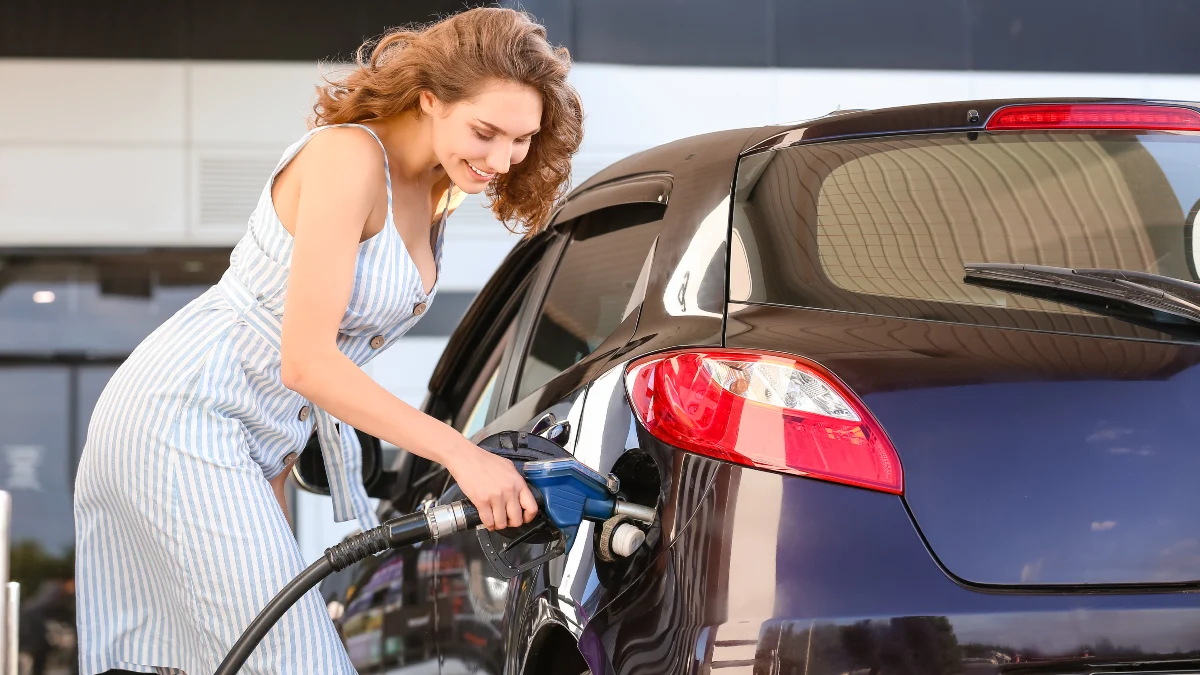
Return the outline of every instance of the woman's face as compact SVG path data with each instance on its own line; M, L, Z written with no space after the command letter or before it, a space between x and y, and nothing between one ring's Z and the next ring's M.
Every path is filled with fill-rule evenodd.
M433 128L433 147L435 155L456 186L468 193L481 193L496 175L508 172L511 166L521 162L528 153L532 137L539 129L542 112L541 95L532 87L512 82L498 81L484 86L475 97L447 106L427 91L421 94L421 110L431 117Z

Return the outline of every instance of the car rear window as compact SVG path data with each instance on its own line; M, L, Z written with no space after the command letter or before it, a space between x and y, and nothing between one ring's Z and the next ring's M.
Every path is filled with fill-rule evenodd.
M1058 302L965 283L963 265L969 263L1019 263L1061 267L1123 269L1197 281L1197 240L1193 236L1200 191L1200 137L1183 133L1146 132L936 133L796 146L743 158L738 171L731 250L730 299L900 317L1051 331L1155 339L1188 339Z

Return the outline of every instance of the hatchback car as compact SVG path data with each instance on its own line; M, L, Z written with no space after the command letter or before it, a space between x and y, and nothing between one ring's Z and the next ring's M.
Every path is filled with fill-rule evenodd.
M793 125L720 132L674 142L619 161L574 190L543 233L517 245L470 307L431 378L425 410L477 440L506 429L539 433L602 474L615 474L627 499L658 509L643 545L627 557L603 555L598 529L586 522L568 553L509 580L490 566L471 532L372 558L329 579L322 588L354 663L363 673L474 672L502 675L686 673L957 675L1003 672L1180 672L1200 669L1200 294L1196 219L1200 204L1200 104L1097 99L973 101L845 113ZM364 475L385 518L462 497L445 469L406 452L383 472L375 440ZM309 447L296 471L320 472L319 447Z

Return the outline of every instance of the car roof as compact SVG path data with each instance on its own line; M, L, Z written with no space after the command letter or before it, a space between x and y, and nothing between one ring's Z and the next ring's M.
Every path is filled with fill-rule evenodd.
M1200 102L1123 98L1021 98L1017 99L989 99L942 102L856 111L835 111L825 116L801 122L792 123L780 132L745 150L744 155L794 144L846 138L915 133L930 133L944 131L983 131L988 121L999 109L1016 105L1077 104L1136 104L1181 106L1200 110Z
M718 131L684 138L657 146L632 154L609 165L572 189L564 201L573 199L584 192L639 175L676 175L694 157L703 153L719 152L726 153L732 160L741 152L766 139L775 136L793 127L786 125L770 125L756 128L742 128Z
M1022 98L969 100L920 104L868 110L837 110L815 119L758 127L719 131L684 138L635 153L608 166L570 191L567 200L608 183L642 174L669 172L677 168L680 149L715 147L727 148L741 138L746 140L737 156L746 155L795 144L847 138L945 131L982 131L991 116L1001 108L1014 105L1116 103L1183 106L1200 110L1200 102L1104 97L1060 97L1056 98Z

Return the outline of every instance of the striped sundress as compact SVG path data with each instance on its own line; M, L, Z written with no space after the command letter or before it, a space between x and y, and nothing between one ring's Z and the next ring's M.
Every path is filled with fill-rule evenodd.
M282 384L279 345L293 238L277 217L270 192L275 177L321 127L316 127L288 148L273 172L220 281L157 328L132 353L106 385L92 415L75 485L78 626L81 675L93 675L111 669L205 675L214 671L230 646L264 605L305 566L293 534L268 482L285 470L316 428L329 472L335 520L358 519L364 529L378 524L361 481L361 449L353 430ZM381 232L360 244L352 294L336 340L340 350L360 366L405 334L426 310L438 287L425 294L421 276L393 222L391 180L384 151L388 214ZM260 674L355 673L317 591L308 593L267 636L241 672ZM450 198L447 194L434 249L438 277Z

